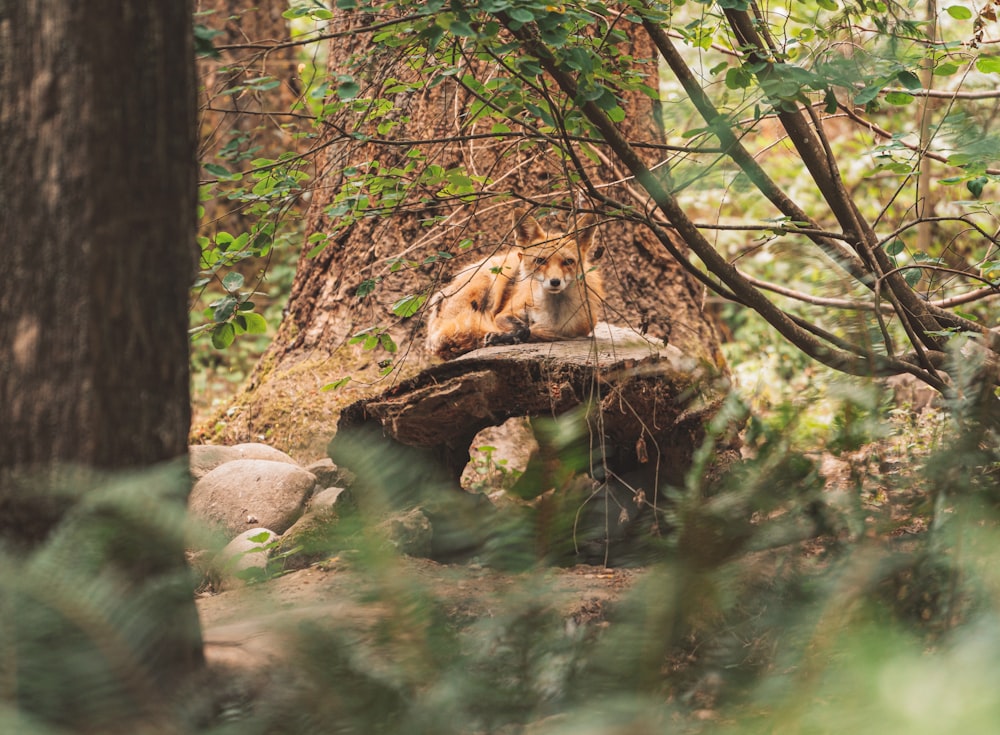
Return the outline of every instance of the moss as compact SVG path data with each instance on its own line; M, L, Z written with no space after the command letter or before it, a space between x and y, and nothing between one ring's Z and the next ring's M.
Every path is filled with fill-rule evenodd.
M326 456L326 445L335 432L339 414L344 407L360 399L374 395L401 379L417 373L422 366L413 360L406 360L389 376L382 376L370 352L365 352L356 346L343 346L330 353L314 351L304 359L297 353L281 357L270 351L266 353L239 393L227 405L192 430L192 441L225 444L256 441L263 441L288 453L299 462L306 463ZM350 382L334 391L322 388L350 375Z

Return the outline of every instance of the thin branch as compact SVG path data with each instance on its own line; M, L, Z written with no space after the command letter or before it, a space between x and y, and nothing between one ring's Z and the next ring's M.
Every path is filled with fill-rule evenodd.
M893 134L869 120L858 114L848 106L840 104L839 108L843 110L852 121L865 128L878 137L886 139L894 139ZM930 151L924 151L923 156L948 165L948 156ZM918 144L910 143L896 137L895 142L916 153L921 152ZM985 168L984 173L991 175L1000 175L1000 168Z

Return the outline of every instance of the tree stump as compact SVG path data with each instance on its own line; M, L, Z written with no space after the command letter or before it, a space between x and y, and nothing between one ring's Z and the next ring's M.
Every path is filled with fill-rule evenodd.
M585 414L595 475L641 476L648 495L664 483L680 484L696 449L705 438L705 425L718 410L725 393L725 380L673 347L648 341L627 330L605 328L601 337L484 348L430 368L377 396L353 403L341 413L337 433L328 449L336 462L350 465L354 449L344 450L344 437L364 430L366 440L418 449L423 460L438 466L438 477L456 484L470 458L469 449L476 435L486 427L499 425L513 417L558 417L578 409Z
M665 533L661 490L667 486L682 486L695 452L705 439L707 423L716 415L727 392L728 381L712 368L687 357L674 347L650 342L631 331L599 325L599 337L555 342L488 347L432 367L374 397L353 403L341 413L337 433L327 449L335 462L356 472L362 496L385 499L387 513L420 505L434 526L434 559L479 555L482 549L504 544L503 555L511 556L507 541L497 541L502 516L485 496L460 492L459 479L470 459L470 447L479 431L517 417L530 417L540 447L510 494L531 502L517 506L533 513L519 543L536 559L614 563L610 551L613 547L637 560L637 544ZM542 417L572 417L581 424L577 433L546 430ZM735 457L739 439L734 432L715 448L723 463Z

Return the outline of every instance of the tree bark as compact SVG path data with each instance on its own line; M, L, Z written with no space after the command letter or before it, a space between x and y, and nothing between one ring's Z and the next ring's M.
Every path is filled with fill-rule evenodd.
M345 170L376 160L384 168L405 164L408 147L355 140L332 124L324 128L321 143L326 143L308 213L306 235L330 234L326 248L312 257L313 242L305 244L283 323L276 338L234 405L201 435L226 443L262 437L303 458L322 456L339 407L377 391L427 365L423 312L402 320L392 315L391 306L407 295L429 294L461 266L512 243L512 209L525 201L562 210L551 229L565 229L581 191L567 182L564 163L544 143L526 147L523 140L461 139L464 134L482 132L463 128L463 114L475 100L467 90L448 79L421 91L395 93L392 117L400 123L391 133L395 141L436 141L419 146L433 163L446 169L461 166L494 182L472 203L435 202L425 207L414 204L388 218L368 216L340 230L327 211L345 182ZM667 337L684 352L724 369L714 325L702 308L703 291L647 230L619 219L599 226L595 247L604 251L600 262L608 292L603 320L644 330L654 337ZM402 60L371 48L365 28L372 20L359 13L341 13L331 24L330 31L350 31L331 41L330 76L355 75L365 92L379 98L381 80L414 78ZM664 138L656 116L657 102L636 93L623 99L628 115L627 132L638 140L657 144ZM627 184L616 184L623 172L606 162L592 164L588 175L610 195L635 204L634 193ZM352 336L372 326L387 329L400 352L368 351L350 343ZM626 51L637 59L655 56L647 38L637 36ZM336 393L321 393L321 387L349 375L354 379ZM358 297L362 284L376 284L370 296ZM363 80L353 61L365 59ZM417 265L399 268L399 256ZM447 261L436 256L441 250L455 256ZM441 218L430 229L425 224L432 216Z
M176 532L157 525L161 512L181 516L190 480L185 469L190 422L187 304L195 264L196 150L191 6L186 2L148 3L143 0L59 3L27 0L0 4L0 136L7 152L0 158L0 232L6 253L4 285L0 293L0 543L6 551L56 554L54 547L67 543L65 561L81 571L77 584L120 579L123 605L130 597L159 600L163 627L151 647L148 673L160 694L202 663L201 640L186 564ZM114 515L126 506L101 505L111 482L99 472L147 468L173 460L168 507L153 504L137 517ZM25 616L59 614L38 600ZM53 494L52 484L69 476L72 493ZM135 481L149 499L161 480ZM102 544L108 554L92 560L89 552ZM67 698L86 708L82 695Z
M376 426L373 436L381 435L403 445L423 449L456 487L469 458L469 449L477 433L490 426L496 426L513 417L557 417L580 408L586 410L588 451L602 467L598 475L642 476L649 499L654 503L658 487L665 482L681 486L694 454L705 438L705 424L717 411L726 394L697 364L674 347L646 343L633 334L630 339L621 335L485 348L430 368L376 396L348 406L341 414L330 452L350 468L350 455L337 449L341 434ZM736 444L717 448L720 455L735 448Z

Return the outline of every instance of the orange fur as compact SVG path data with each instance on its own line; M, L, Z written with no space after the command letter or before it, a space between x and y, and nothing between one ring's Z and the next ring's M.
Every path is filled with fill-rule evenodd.
M515 248L508 253L487 258L458 273L447 287L433 297L428 328L428 347L437 356L448 359L489 344L506 344L529 341L548 341L584 336L592 331L604 293L601 276L591 265L587 257L593 243L594 221L590 215L581 218L579 232L552 236L533 218L518 211L515 215Z

